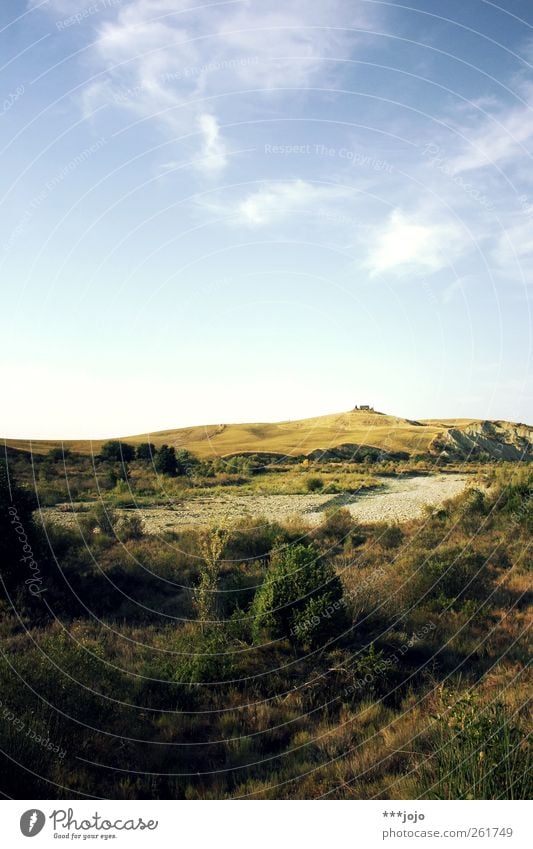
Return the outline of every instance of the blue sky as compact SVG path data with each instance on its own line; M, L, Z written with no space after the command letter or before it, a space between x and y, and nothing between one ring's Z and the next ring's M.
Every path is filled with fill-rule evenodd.
M471 416L533 422L531 304L533 274L533 8L527 0L398 3L369 0L240 0L199 4L193 0L12 0L0 9L2 93L0 151L2 323L2 434L11 437L99 437L204 423L290 419L349 409L356 402L410 418Z

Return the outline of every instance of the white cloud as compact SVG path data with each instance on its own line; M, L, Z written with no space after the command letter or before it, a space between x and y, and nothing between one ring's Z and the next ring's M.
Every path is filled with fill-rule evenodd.
M97 32L92 54L95 72L105 75L88 86L82 102L88 115L102 102L154 121L160 126L183 135L199 127L203 148L198 160L204 159L203 172L220 173L227 162L227 144L219 130L220 116L199 102L210 96L235 90L260 88L271 95L274 88L303 88L318 80L323 84L345 67L331 60L348 58L357 42L358 34L348 28L367 28L377 13L358 1L348 4L340 0L293 0L288 4L283 0L245 0L231 4L202 4L192 8L190 0L130 0L119 5L102 6L98 14L87 19L87 25ZM50 11L65 11L67 0L54 0L45 7ZM293 91L275 96L295 97Z
M533 223L530 217L524 217L524 220L513 223L496 241L492 254L492 258L496 266L497 270L509 277L513 277L519 280L524 279L529 283L533 274Z
M220 130L217 119L213 115L206 113L202 113L198 119L198 123L203 141L203 145L201 153L196 162L197 169L207 174L216 174L225 168L227 161L227 150L224 141L221 139Z
M451 161L451 169L455 174L507 162L512 159L521 159L533 155L533 108L528 102L524 105L514 106L504 109L500 108L492 114L482 119L472 131L467 128L461 128L461 133L469 139L463 148ZM528 89L527 94L530 102L532 91Z
M279 221L299 211L318 213L323 207L341 200L346 200L350 193L348 188L315 184L302 180L292 181L271 181L266 183L259 189L249 194L245 198L229 209L229 214L235 216L235 220L240 224L250 227L266 226Z
M437 271L446 266L462 253L466 245L465 237L457 225L451 222L429 222L427 217L408 215L397 207L390 215L384 228L376 228L376 233L365 261L364 266L374 275L391 271L401 273L418 270L423 271Z

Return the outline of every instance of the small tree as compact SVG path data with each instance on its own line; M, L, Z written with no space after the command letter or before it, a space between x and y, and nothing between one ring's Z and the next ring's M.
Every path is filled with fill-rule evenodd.
M343 586L332 564L321 556L315 544L306 546L300 544L283 549L275 558L264 582L257 592L253 603L254 633L256 639L264 629L273 637L287 637L295 642L317 646L338 633L347 620L343 600Z
M306 489L310 492L315 492L321 490L324 486L324 482L320 477L316 476L312 476L307 478L305 483Z
M33 522L32 512L37 506L35 497L17 484L10 476L5 461L0 463L0 574L9 591L19 583L24 588L24 580L32 575L32 570L25 564L33 562L33 552L37 550L38 545L36 529Z
M181 449L176 452L177 474L180 475L190 475L199 464L198 458L193 453L186 449Z
M61 447L55 447L49 450L47 455L48 459L54 462L62 461L70 458L72 453L70 449L63 446Z
M108 505L103 502L99 502L93 509L86 514L82 515L79 521L84 534L91 534L98 533L111 538L115 538L116 534L115 529L117 525L118 519L116 511Z
M136 458L139 460L146 460L151 461L154 459L157 452L156 446L153 444L148 442L146 443L142 443L137 446L136 453Z
M202 630L206 623L213 622L216 618L216 592L220 571L221 556L229 538L229 529L223 523L200 533L200 545L203 561L200 568L200 576L198 584L194 592L194 601Z
M135 459L135 449L133 445L116 440L110 440L102 445L99 456L101 460L127 463Z
M178 472L178 466L176 458L176 453L174 447L163 444L155 456L154 465L157 472L171 476L176 476Z

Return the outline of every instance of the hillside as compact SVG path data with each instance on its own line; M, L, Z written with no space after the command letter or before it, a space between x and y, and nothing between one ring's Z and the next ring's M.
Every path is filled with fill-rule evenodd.
M469 419L429 420L413 421L373 411L351 411L301 420L272 423L206 425L122 437L126 441L136 444L149 440L158 446L165 443L181 448L187 448L202 458L240 453L263 453L298 456L330 452L337 448L335 453L349 457L362 447L370 447L386 453L402 452L412 456L420 454L443 455L451 459L461 459L485 457L510 460L533 459L533 426L500 421L493 422ZM62 444L58 441L46 440L29 441L7 439L5 443L7 447L42 454ZM71 440L64 443L67 448L84 453L98 452L104 440L89 441Z

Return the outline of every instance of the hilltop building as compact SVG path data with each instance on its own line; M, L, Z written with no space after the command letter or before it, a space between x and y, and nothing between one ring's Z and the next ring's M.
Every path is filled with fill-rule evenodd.
M373 406L365 405L355 405L353 409L355 410L353 411L374 411L374 410Z

